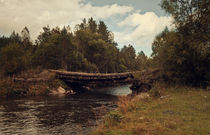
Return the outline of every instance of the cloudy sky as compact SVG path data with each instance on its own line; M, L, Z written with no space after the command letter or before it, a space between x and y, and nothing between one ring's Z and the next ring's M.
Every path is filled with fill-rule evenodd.
M29 28L31 35L32 39L36 39L37 35L42 31L42 27L48 25L51 27L59 26L70 25L73 31L75 24L80 23L83 18L88 18L92 17L98 21L103 20L107 25L109 30L113 32L115 37L115 41L118 42L119 47L122 47L124 45L132 44L135 48L138 53L142 50L148 55L152 53L151 46L152 42L157 34L161 32L166 26L171 27L172 19L160 8L159 4L161 0L0 0L0 35L10 35L14 29L17 32L19 32L26 26Z

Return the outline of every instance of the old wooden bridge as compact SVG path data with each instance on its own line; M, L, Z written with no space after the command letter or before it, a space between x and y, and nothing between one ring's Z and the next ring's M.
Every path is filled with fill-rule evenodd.
M50 70L55 73L56 73L56 78L64 81L68 83L76 83L89 84L104 83L102 84L111 83L125 83L132 79L133 78L133 74L132 72L120 73L107 73L109 74L103 73L88 73L76 72L72 72L56 70Z

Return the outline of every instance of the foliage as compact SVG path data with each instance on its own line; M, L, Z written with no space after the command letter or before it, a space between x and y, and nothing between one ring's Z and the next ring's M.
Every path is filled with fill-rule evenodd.
M32 42L29 29L26 27L24 27L20 35L14 31L10 37L0 37L1 62L0 63L2 65L0 71L5 73L5 75L9 75L18 74L26 69L34 69L38 68L47 69L62 69L70 71L87 72L100 72L104 73L121 72L131 71L145 69L147 66L147 56L142 52L137 55L132 45L124 46L121 50L117 48L117 44L114 40L114 36L112 32L108 30L106 24L102 21L96 22L92 17L86 21L85 18L81 24L76 25L74 33L72 32L69 26L50 28L49 26L43 27L43 31L37 38L34 43Z
M73 50L75 47L75 46L72 42L72 35L65 27L61 30L58 28L52 29L51 31L44 28L43 27L44 31L39 37L37 43L39 43L39 44L35 52L35 54L33 58L34 65L39 66L37 65L42 65L44 69L45 68L49 68L56 69L62 68L67 70L68 66L67 63L70 62L71 59L70 59L72 55L75 55L73 51ZM44 35L49 35L47 36Z
M162 33L157 36L152 45L153 53L152 55L154 60L158 66L162 71L163 76L165 80L170 81L188 84L195 85L207 85L210 78L210 68L209 70L210 65L209 60L210 62L210 51L209 47L210 43L210 33L209 29L210 14L209 1L203 0L199 1L195 0L187 1L189 0L162 0L161 5L163 9L167 12L171 14L174 18L175 30L170 31L166 28Z
M1 79L0 82L0 96L11 94L12 94L14 87L14 86L11 79Z
M26 69L28 64L28 58L19 44L12 43L5 47L1 49L0 54L0 68L6 76L7 75L12 75L12 74L20 72Z
M120 56L120 57L124 59L122 61L123 67L124 65L127 69L128 70L134 70L135 68L135 63L134 65L135 61L135 56L136 58L135 49L132 47L134 46L128 45L130 46L125 46L121 49Z
M18 33L17 34L14 30L11 35L9 36L11 37L6 37L4 36L0 37L0 48L4 47L10 44L11 43L16 43L21 44L21 38Z
M153 85L155 86L149 91L150 96L155 98L159 98L161 95L160 91L159 91L158 87L154 87L157 85Z
M106 116L106 121L105 126L111 126L109 125L115 126L121 122L122 120L123 119L121 114L117 112L113 112L115 111L111 112Z
M141 52L139 52L135 60L135 65L136 65L135 69L138 70L142 70L146 69L150 67L149 63L149 59L148 58L144 53L142 50Z

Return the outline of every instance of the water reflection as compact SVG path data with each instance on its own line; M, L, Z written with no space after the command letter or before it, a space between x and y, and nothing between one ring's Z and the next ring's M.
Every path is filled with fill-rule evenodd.
M130 89L131 84L126 84L128 85L123 85L112 87L106 87L98 88L94 91L101 93L105 93L110 95L123 96L133 93L132 92Z
M86 134L92 130L96 124L96 120L105 114L107 109L107 111L116 107L115 101L118 100L116 96L92 93L86 93L79 95L73 95L66 97L39 97L27 99L14 100L0 101L0 134L3 135L19 134L36 135L40 134L44 135L53 134L58 135L56 134L72 135L80 133ZM109 93L110 89L105 89L104 92ZM128 87L127 88L129 94L128 85L122 88ZM98 91L103 93L103 90ZM117 91L115 88L114 91Z

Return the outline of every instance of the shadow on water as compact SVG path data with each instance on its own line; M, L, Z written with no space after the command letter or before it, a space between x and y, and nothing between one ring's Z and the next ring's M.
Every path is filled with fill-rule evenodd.
M94 127L97 123L95 122L100 119L108 111L116 108L116 105L117 97L112 95L107 94L112 94L117 95L116 93L123 95L130 92L127 85L123 87L113 88L104 88L95 90L92 92L88 92L78 95L71 95L64 97L48 96L50 97L36 97L28 99L9 100L5 101L0 101L0 135L20 134L34 135L39 134L63 134L65 135L83 133L81 134L86 134L90 132ZM113 93L109 93L112 91ZM124 90L121 89L124 88Z

